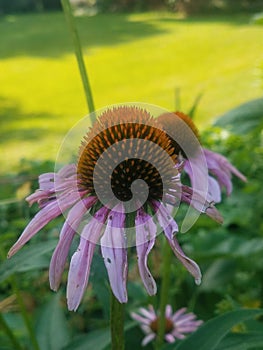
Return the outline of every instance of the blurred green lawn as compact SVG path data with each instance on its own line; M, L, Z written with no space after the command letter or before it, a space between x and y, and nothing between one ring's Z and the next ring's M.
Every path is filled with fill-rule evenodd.
M204 93L195 118L200 127L204 127L216 116L245 101L262 95L262 61L263 27L252 25L248 16L213 17L180 19L171 13L145 13L141 14L112 14L78 18L77 21L93 92L96 109L115 103L134 101L145 102L158 105L168 109L175 109L175 90L180 87L181 95L181 109L188 111L195 98L200 92ZM1 120L0 139L2 150L0 154L1 173L15 171L21 158L54 160L64 135L75 123L87 113L87 108L67 26L62 13L8 16L0 18L0 116Z

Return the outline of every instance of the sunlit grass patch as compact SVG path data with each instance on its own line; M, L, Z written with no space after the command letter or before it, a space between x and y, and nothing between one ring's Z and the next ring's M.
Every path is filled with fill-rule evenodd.
M260 96L262 92L258 79L258 68L262 59L262 27L251 25L248 16L179 19L174 14L164 13L145 13L141 14L115 14L78 18L77 21L94 96L96 109L117 102L138 101L156 104L168 109L175 109L175 88L181 88L181 107L188 112L195 97L202 91L203 95L196 117L197 124L204 127L215 116L247 100ZM55 159L57 150L64 134L81 118L88 112L70 39L63 15L59 13L48 14L15 16L3 18L0 24L1 37L0 56L1 61L0 90L1 141L4 150L1 154L1 172L14 169L21 158Z

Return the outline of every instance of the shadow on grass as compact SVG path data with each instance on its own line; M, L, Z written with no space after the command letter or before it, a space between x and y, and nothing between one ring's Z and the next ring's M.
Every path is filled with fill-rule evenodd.
M51 57L55 57L73 52L73 47L63 13L47 13L45 14L17 15L13 16L7 16L1 19L0 24L1 39L0 54L0 58L4 58L13 57L19 55ZM95 46L106 45L110 46L129 41L143 37L155 35L164 32L154 24L146 21L131 21L127 15L123 14L102 14L92 17L84 17L76 18L77 24L81 39L82 46L85 48L90 48Z
M181 23L184 24L198 24L202 23L207 24L212 24L216 25L221 24L228 24L231 26L237 26L248 25L250 22L252 15L250 16L246 14L243 13L239 14L233 13L232 15L228 14L223 14L219 15L213 14L209 14L201 16L202 15L193 15L188 17L182 18L176 18L168 17L160 18L160 22L175 22L179 24Z
M45 137L46 130L45 123L41 128L33 125L39 124L38 120L52 120L56 116L49 114L45 113L31 114L26 114L21 111L19 104L0 97L0 121L1 125L0 132L0 144L4 147L10 141L14 142L18 142L17 148L19 148L19 141L37 141ZM63 135L63 132L60 134Z
M193 25L201 23L210 24L227 23L232 26L245 25L249 23L249 16L244 14L195 16L179 19L177 15L172 13L164 13L152 18L142 14L141 20L134 20L127 14L101 14L91 17L80 17L76 18L77 25L81 39L82 47L86 49L91 49L94 47L104 45L112 46L122 43L128 42L132 40L165 33L169 30L160 27L160 22L172 22L176 24ZM0 17L0 31L1 35L0 58L7 58L19 55L49 57L56 57L73 52L73 47L66 22L63 13L59 12L55 13L31 14Z

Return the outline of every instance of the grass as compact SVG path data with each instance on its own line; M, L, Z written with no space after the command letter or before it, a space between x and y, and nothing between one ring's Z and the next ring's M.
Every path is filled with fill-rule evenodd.
M249 24L249 16L241 16L179 19L174 14L162 13L145 13L141 14L113 14L79 18L77 21L93 92L96 108L127 101L139 101L158 105L168 109L175 109L175 90L180 87L181 95L181 108L186 111L190 109L194 99L200 92L204 93L196 115L196 121L201 128L211 122L214 117L243 102L262 95L262 82L258 67L262 66L263 57L262 50L263 34L262 27ZM87 109L79 75L67 27L62 13L22 15L2 17L0 23L1 40L0 51L1 68L0 83L0 113L1 123L0 136L2 151L0 157L1 173L16 171L21 158L54 160L64 135L75 123L87 113Z

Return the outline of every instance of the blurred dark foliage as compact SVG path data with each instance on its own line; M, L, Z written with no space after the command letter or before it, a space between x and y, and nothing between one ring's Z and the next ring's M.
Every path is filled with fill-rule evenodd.
M72 4L77 7L85 7L89 8L94 7L100 12L136 11L141 11L163 9L182 12L188 14L230 13L247 12L253 13L254 12L262 11L263 7L263 0L193 0L111 0L72 0ZM0 0L0 14L31 12L52 11L61 9L61 5L60 0L14 0L10 1L6 0Z
M0 0L0 15L14 13L40 12L45 11L56 11L62 9L60 0L10 0L12 1L4 0Z
M183 12L187 14L196 14L219 13L230 13L247 12L251 12L251 13L263 10L263 0L239 0L241 1L233 0L223 0L219 1L215 0L168 0L168 2L172 7L174 9L178 11Z

